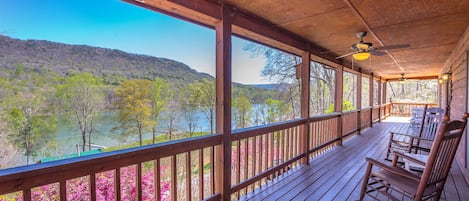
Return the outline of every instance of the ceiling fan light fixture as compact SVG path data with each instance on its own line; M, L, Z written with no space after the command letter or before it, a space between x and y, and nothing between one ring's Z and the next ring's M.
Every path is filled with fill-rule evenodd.
M369 48L370 46L368 44L364 43L359 43L355 45L357 46L356 47L359 49L365 50Z
M356 53L355 53L352 55L355 60L365 60L369 58L371 54L369 53L371 52L358 52Z
M405 84L406 79L404 74L401 74L401 78L399 78L399 83L403 84L404 82Z

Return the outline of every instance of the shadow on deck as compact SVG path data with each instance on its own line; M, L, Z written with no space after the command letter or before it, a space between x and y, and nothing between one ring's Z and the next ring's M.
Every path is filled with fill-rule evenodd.
M405 129L405 119L396 117L391 117L380 123L343 143L343 146L337 147L321 155L310 161L310 165L302 166L278 178L259 189L241 198L241 200L330 200L358 200L362 182L362 178L366 168L365 157L371 157L389 164L384 158L389 137L389 131L393 131ZM441 200L469 200L469 187L466 183L457 164L454 163L446 183L444 192L442 196Z

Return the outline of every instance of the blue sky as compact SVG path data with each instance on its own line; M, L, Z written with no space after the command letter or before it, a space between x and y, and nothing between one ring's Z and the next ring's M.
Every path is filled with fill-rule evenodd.
M199 71L215 75L215 31L210 29L193 24L117 0L16 0L12 1L0 0L0 34L21 39L38 39L71 44L81 44L122 50L127 52L143 54L172 59L182 62ZM248 84L270 83L259 75L264 65L264 57L251 58L250 53L242 50L247 41L233 37L233 81Z

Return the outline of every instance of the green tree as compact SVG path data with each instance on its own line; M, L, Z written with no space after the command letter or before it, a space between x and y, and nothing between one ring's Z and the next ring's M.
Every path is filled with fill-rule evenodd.
M276 122L280 120L281 104L280 100L268 99L265 102L266 107L267 105L267 112L266 123L272 123Z
M215 85L214 81L211 81L207 79L203 79L202 81L196 81L189 86L194 93L194 97L197 101L198 99L198 104L201 110L205 115L209 121L210 125L210 133L214 133L215 108L216 94Z
M343 106L342 110L345 111L354 110L355 108L351 102L347 100L343 100ZM331 104L325 112L326 114L333 113L335 108L334 109L334 104Z
M300 67L302 62L301 57L285 52L265 46L252 43L244 47L243 49L251 52L252 57L257 57L261 55L266 58L265 65L261 73L262 76L267 78L272 81L280 84L278 88L279 93L276 99L282 102L282 107L290 107L285 115L294 118L299 116L300 106L300 83L297 78L299 74L297 76L297 68Z
M179 98L181 105L181 110L183 114L184 119L187 124L188 128L189 136L192 137L197 127L198 121L196 114L198 110L198 101L196 96L194 92L191 87L185 87L187 88L182 88L181 91Z
M170 97L170 92L168 86L168 85L163 79L159 78L155 78L154 81L151 82L150 87L150 94L149 94L151 110L151 119L154 123L154 126L152 128L153 143L155 143L156 129L158 125L158 119L162 111L167 104L168 101Z
M0 146L0 169L2 169L10 167L14 165L15 163L15 157L17 153L17 149L14 146L8 139L8 133L7 129L6 122L0 122L0 129L1 127L0 134L0 144L3 146Z
M173 134L176 130L176 123L180 118L180 109L181 109L179 101L173 93L170 93L170 96L168 106L168 111L165 116L165 119L167 123L168 134L169 136L169 140L171 140L173 136Z
M312 61L310 67L310 101L310 114L313 115L323 114L327 110L328 106L334 103L334 95L335 87L334 89L335 81L335 72L332 68L322 64Z
M24 155L28 158L26 161L28 165L31 161L31 157L35 157L37 153L44 144L51 140L49 134L55 129L56 123L56 118L53 116L49 116L38 114L41 112L40 107L44 100L40 95L26 94L21 100L19 95L17 98L17 106L10 108L6 116L6 120L9 126L9 133L8 138L15 146L24 151Z
M96 117L99 111L103 108L104 100L104 96L100 80L95 77L91 74L86 72L82 72L65 79L65 84L59 87L59 93L64 101L63 102L66 111L70 113L71 121L76 123L82 136L82 150L85 151L86 143L86 137L88 134L88 149L91 150L91 136L94 129L97 125L97 121Z
M123 136L126 136L137 133L139 137L139 141L140 147L142 144L142 134L144 130L150 131L152 127L155 127L155 122L151 119L152 109L151 110L150 89L151 81L147 80L137 80L127 80L119 87L117 89L116 95L118 99L118 118L120 123L121 124L117 127L123 130Z
M249 126L251 118L251 105L250 100L242 93L238 95L233 99L232 107L233 106L236 125L237 128L244 128Z

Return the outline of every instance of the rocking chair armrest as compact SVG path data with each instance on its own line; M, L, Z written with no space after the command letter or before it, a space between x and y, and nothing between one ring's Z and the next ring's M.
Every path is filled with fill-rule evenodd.
M409 172L404 169L400 168L396 166L390 166L380 162L374 159L370 158L366 158L366 161L370 164L374 165L388 172L401 176L414 180L418 182L420 181L420 178L416 175L413 174Z
M411 134L403 133L395 132L391 131L390 133L392 138L394 135L400 135L409 137L413 138L411 137L419 137Z
M410 156L404 154L399 152L394 152L395 157L401 157L406 159L417 164L424 166L426 165L426 163Z
M432 142L434 141L426 138L424 138L417 136L413 136L412 135L411 140L416 140L425 141Z

